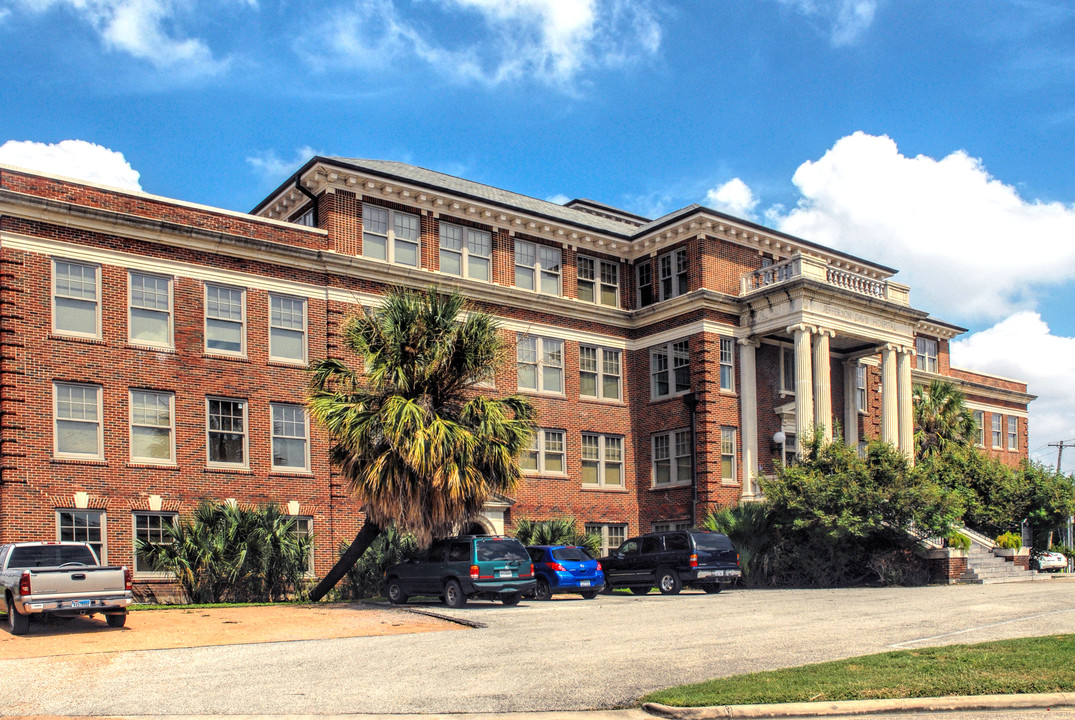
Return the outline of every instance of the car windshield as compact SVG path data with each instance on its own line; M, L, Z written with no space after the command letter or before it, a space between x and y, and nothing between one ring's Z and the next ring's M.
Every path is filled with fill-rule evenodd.
M511 539L489 539L477 541L477 561L514 561L530 563L530 558L524 548L518 541Z
M579 547L555 548L552 553L554 559L562 561L585 562L592 559L584 549Z
M693 537L697 548L702 551L715 552L732 550L732 545L730 540L725 535L716 533L695 533Z
M12 550L10 559L8 563L8 568L57 567L66 563L79 563L85 565L96 565L96 561L88 547L75 545L45 545L39 546L16 547Z

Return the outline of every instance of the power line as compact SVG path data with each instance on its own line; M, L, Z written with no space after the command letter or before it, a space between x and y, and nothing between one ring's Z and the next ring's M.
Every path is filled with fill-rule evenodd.
M1062 454L1065 447L1071 448L1075 448L1075 441L1070 440L1066 441L1062 440L1054 443L1048 443L1048 447L1057 447L1057 457L1056 472L1061 473L1061 464Z

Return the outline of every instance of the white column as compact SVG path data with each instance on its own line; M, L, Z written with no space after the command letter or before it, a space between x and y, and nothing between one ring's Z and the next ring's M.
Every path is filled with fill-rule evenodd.
M853 449L857 449L858 441L857 376L859 361L848 361L843 364L844 372L844 421L843 436L846 444Z
M813 368L814 416L815 424L822 426L824 430L824 440L831 443L833 435L832 425L831 388L830 336L834 335L833 330L819 329L813 348Z
M741 417L740 421L742 456L742 486L741 497L743 501L753 500L757 494L756 476L758 465L756 351L759 344L758 340L751 338L739 339L739 367L740 371L739 394Z
M897 357L897 385L898 429L899 448L914 464L915 449L913 433L912 381L911 372L911 350L905 347L898 350Z
M887 343L882 350L882 382L881 393L882 415L881 440L895 446L899 446L898 413L898 398L896 357L896 346Z
M804 443L812 431L814 423L812 355L811 343L814 327L801 324L787 328L794 333L796 408L796 430L799 449Z

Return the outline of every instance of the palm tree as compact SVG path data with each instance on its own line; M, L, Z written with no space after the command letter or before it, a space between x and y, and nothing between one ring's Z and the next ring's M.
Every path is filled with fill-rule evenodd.
M474 384L486 381L508 350L491 315L472 311L462 296L429 288L425 293L398 289L387 294L383 305L352 316L342 330L344 346L362 360L364 375L337 359L327 359L313 365L307 404L310 414L332 437L331 461L340 468L365 513L365 522L346 552L310 593L311 600L319 600L330 590L388 525L413 535L421 547L428 545L433 537L449 535L466 519L479 511L492 493L511 492L519 480L518 455L529 446L534 432L534 409L520 395L494 399L473 392Z
M574 545L584 547L593 557L598 558L600 554L601 538L595 533L579 532L576 519L569 517L562 517L549 520L536 521L524 518L515 522L514 536L524 545Z
M722 533L728 536L739 555L744 584L755 587L768 579L770 551L775 539L772 518L766 505L762 503L743 503L735 507L730 506L710 511L700 524L700 528ZM819 442L823 441L823 435L818 435Z
M978 430L972 411L965 407L965 394L951 382L934 380L927 386L914 386L912 398L915 428L914 434L916 458L920 460L926 457L943 452L950 447L968 447L972 445Z

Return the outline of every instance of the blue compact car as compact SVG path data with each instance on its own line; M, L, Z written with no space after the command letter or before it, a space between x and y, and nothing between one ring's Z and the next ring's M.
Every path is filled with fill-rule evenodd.
M526 548L532 560L536 577L535 600L550 600L553 594L574 593L580 594L586 599L593 599L604 586L605 581L600 562L594 559L583 547L556 545L554 546L530 546Z

